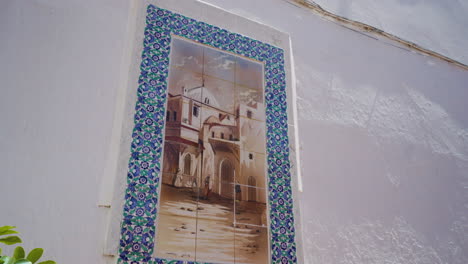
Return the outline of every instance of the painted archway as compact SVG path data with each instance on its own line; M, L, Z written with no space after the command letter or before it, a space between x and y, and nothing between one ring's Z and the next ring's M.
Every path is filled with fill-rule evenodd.
M251 201L255 201L257 200L256 185L256 181L255 177L251 176L249 176L248 181L248 186L249 184L248 191L248 200Z
M187 153L184 158L184 168L183 173L186 175L191 175L192 163L192 159L191 155Z
M221 182L220 195L227 198L233 198L234 190L234 182L235 170L233 164L228 160L226 159L221 162L220 167L220 175Z

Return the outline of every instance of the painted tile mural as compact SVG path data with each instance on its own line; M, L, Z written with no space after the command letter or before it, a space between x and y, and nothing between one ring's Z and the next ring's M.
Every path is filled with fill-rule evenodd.
M283 50L272 46L166 10L148 5L147 14L134 127L120 244L119 263L296 263L296 249L294 239L294 227L286 111L286 86Z
M156 226L157 233L155 247L156 257L183 259L193 261L204 261L228 263L268 263L269 239L267 225L266 187L265 110L263 102L263 64L244 58L173 36L172 40L169 70L168 93L163 158L163 166L159 214Z

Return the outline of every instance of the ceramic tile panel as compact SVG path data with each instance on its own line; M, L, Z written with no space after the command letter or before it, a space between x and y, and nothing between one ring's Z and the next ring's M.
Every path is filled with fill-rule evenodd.
M148 5L137 91L137 98L129 164L118 263L296 263L296 253L290 166L284 51L276 47L170 11ZM247 186L243 195L236 196L237 180L241 175L241 157L245 151L252 151L257 156L263 156L263 171L267 174L263 186ZM241 144L240 119L242 107L256 109L260 114L255 122L259 123L262 143L250 150ZM239 209L248 201L249 190L252 197L267 196L258 206L244 206L244 210L255 216L261 213L258 224L235 218L236 202ZM159 246L165 244L174 246L178 251L161 251ZM209 155L213 166L209 167L205 161ZM217 256L215 243L219 244L219 256ZM253 122L246 121L247 126L252 126ZM208 94L212 95L205 101Z

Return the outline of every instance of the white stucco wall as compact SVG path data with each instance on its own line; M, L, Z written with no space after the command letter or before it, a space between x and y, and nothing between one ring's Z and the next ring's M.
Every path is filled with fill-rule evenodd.
M466 47L468 44L468 34L466 34L466 28L468 25L468 1L412 0L388 0L384 1L366 0L312 0L323 8L335 14L370 25L434 51L466 64L468 63L468 51Z
M450 263L459 264L468 262L468 118L466 114L468 94L468 72L435 59L396 47L384 40L380 41L340 26L282 0L209 0L210 3L289 33L291 37L297 79L303 191L299 200L303 223L305 263ZM110 151L116 150L109 143L112 132L117 88L122 80L121 67L129 5L128 1L66 1L52 0L18 1L0 1L0 121L1 213L1 224L17 224L27 248L40 246L46 248L46 255L60 263L111 263L113 259L102 255L108 210L96 206L107 201L101 185Z

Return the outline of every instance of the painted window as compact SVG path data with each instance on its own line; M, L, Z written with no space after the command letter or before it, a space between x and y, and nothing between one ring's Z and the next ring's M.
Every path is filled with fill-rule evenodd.
M253 115L252 111L249 110L248 109L246 114L248 118L252 118L252 114Z

